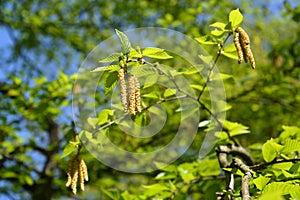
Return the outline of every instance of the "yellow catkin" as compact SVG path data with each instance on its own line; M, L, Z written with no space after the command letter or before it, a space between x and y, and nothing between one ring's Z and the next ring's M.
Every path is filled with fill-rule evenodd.
M247 50L246 54L250 61L250 64L253 69L256 67L255 60L252 52L250 48L248 49Z
M83 172L84 176L84 180L87 181L89 180L88 175L88 170L86 165L84 161L84 160L81 161L81 165Z
M239 26L236 30L237 33L239 33L239 38L241 46L243 50L243 53L245 62L247 62L247 57L250 61L250 64L252 68L254 68L256 67L255 62L255 60L252 52L250 46L250 39L248 35L244 29L240 27Z
M78 173L79 173L78 168L79 164L78 155L75 155L77 156L73 159L72 166L71 177L72 175L71 187L73 194L76 194L77 193L77 189Z
M141 107L140 92L140 84L137 78L134 76L135 80L135 102L136 110L137 112L141 112L142 111Z
M67 187L71 187L73 194L76 194L77 192L77 184L79 180L80 189L84 191L84 182L87 181L88 181L88 172L87 167L83 159L77 154L71 158L70 159L68 162L68 179L66 185Z
M84 182L87 181L88 181L88 176L87 167L83 159L80 159L80 162L78 168L79 166L79 177L80 187L83 192L84 190Z
M66 187L69 187L71 185L72 177L72 173L73 163L73 159L76 157L75 156L71 157L68 161L68 172L67 173L68 177L66 185Z
M120 86L121 94L121 102L124 109L124 112L128 112L128 104L127 89L126 85L125 74L124 69L121 68L118 72L118 77Z
M238 62L240 65L242 61L244 56L243 57L243 52L240 42L239 37L239 33L235 33L234 38L234 44L236 48L238 56Z
M83 171L80 165L77 167L79 167L78 172L79 170L79 182L80 188L83 192L84 190L84 176Z
M135 77L133 75L129 74L128 77L129 94L129 104L128 111L129 109L129 114L134 115L136 114L136 109L135 111L136 105L135 88L136 83L135 81Z

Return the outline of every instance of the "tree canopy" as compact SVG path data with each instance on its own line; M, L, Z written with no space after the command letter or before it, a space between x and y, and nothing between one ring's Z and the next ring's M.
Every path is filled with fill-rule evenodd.
M168 199L247 199L251 198L270 199L300 199L299 183L300 171L299 165L300 139L300 50L299 37L300 5L295 1L274 2L270 1L208 1L188 0L120 1L93 1L0 1L0 48L1 54L0 97L0 199ZM156 154L148 160L117 152L109 146L109 141L127 152L146 153L158 151L172 142L179 136L177 147L164 154ZM213 135L214 144L204 156L199 159L199 151L207 133ZM250 47L237 27L242 27L251 40L251 51L255 59L255 69L251 69ZM135 31L142 27L156 27L160 30L142 38L142 31ZM202 65L191 66L189 59L195 55ZM156 33L165 33L161 30L168 30L169 38L160 39ZM163 44L175 48L171 50L151 46L155 44ZM148 166L144 173L138 173L137 166ZM248 62L238 63L239 56L248 58ZM131 161L123 167L121 157ZM146 130L157 130L157 135L152 135ZM103 160L114 163L115 168L108 165ZM240 44L242 49L238 52L236 47ZM222 86L222 90L214 90L217 86ZM185 126L181 128L180 123L185 120ZM146 46L136 46L137 42Z

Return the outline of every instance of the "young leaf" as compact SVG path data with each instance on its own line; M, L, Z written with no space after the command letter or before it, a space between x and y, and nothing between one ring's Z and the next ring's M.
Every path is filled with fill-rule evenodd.
M221 22L216 22L210 25L212 27L218 28L222 30L226 27L226 24Z
M264 144L263 143L262 151L263 157L266 162L270 162L275 159L276 156L279 151L280 153L280 150L284 147L278 144L273 140L272 139L268 141Z
M97 118L93 118L89 117L87 120L88 124L92 126L94 128L96 128L98 124L98 119Z
M264 188L264 192L267 193L278 192L282 195L284 195L288 194L293 191L298 189L296 188L300 186L293 185L289 183L283 182L273 182L269 184Z
M114 53L98 61L101 63L111 62L115 62L119 61L119 57L121 56L121 53Z
M212 35L218 37L222 36L225 32L226 31L222 30L214 29L216 30L212 30L211 33Z
M250 133L249 132L248 127L238 123L234 122L224 121L224 127L226 127L229 132L230 135L233 136L244 134Z
M236 29L234 28L236 28L241 24L243 20L243 16L240 12L239 9L234 9L236 10L232 10L229 14L229 22L231 22L232 28Z
M105 87L104 91L105 89L105 94L107 94L113 89L117 82L118 78L118 73L117 71L113 71L112 73L111 71L105 81Z
M174 57L171 56L163 49L151 47L148 48L145 48L142 52L143 56L150 57L150 58L163 59L169 59Z
M263 189L270 180L271 179L260 175L259 177L253 180L253 182L255 185L259 190L263 190Z
M99 113L97 123L100 125L102 125L108 122L108 121L113 115L114 110L106 109L103 110Z
M98 67L91 71L91 72L95 72L108 71L117 71L121 68L120 67L119 65L110 65L108 66L104 66Z
M282 153L288 153L296 151L300 151L300 142L296 140L294 140L288 139L286 142L282 151Z
M238 60L238 56L236 52L225 52L225 50L222 54L227 57L230 58L237 60Z
M78 142L69 142L65 147L61 156L61 158L63 158L67 156L76 150L77 150L77 145L80 143Z
M128 55L130 53L131 45L129 40L127 36L122 32L116 29L115 31L119 38L120 39L122 52L124 55Z
M211 45L215 45L218 43L214 41L209 36L205 35L206 36L203 36L195 38L195 40L201 44Z
M176 93L176 89L172 89L168 88L169 89L166 89L163 95L164 98L167 98L175 95Z

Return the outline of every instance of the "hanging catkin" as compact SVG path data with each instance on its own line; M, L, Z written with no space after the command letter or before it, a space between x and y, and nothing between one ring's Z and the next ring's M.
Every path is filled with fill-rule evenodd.
M239 37L239 33L235 33L234 38L234 44L236 48L238 56L238 62L240 65L242 61L244 56L243 55L243 50L240 43Z
M69 159L68 164L68 177L66 185L66 187L71 187L73 194L76 194L77 192L77 183L79 179L79 182L81 190L84 190L84 181L88 181L88 172L87 167L83 159L77 154L75 155Z
M127 90L125 77L125 73L123 68L121 68L118 72L118 76L119 82L121 93L121 99L122 105L124 109L124 112L128 112L128 101Z
M87 181L88 181L88 176L87 167L83 159L80 159L79 168L79 177L80 187L83 192L84 190L84 182Z
M248 58L250 60L250 64L252 68L254 68L256 67L255 62L255 60L252 52L250 46L250 39L248 35L244 29L240 27L239 26L236 30L236 31L239 35L239 39L240 43L241 46L243 51L243 56L246 63Z
M141 107L140 98L140 84L137 78L134 76L135 80L135 100L136 108L137 112L141 112L142 111Z
M135 88L136 84L136 79L133 75L129 74L128 73L128 78L129 94L129 106L128 111L129 109L129 114L134 115L136 114L136 86Z

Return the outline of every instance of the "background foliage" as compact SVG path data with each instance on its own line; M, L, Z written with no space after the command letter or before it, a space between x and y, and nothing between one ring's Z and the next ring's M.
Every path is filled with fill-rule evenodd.
M229 11L239 7L244 17L243 26L251 37L251 46L257 62L257 70L251 70L247 64L238 65L235 60L222 56L217 64L220 71L231 76L225 82L227 101L232 107L227 113L227 120L248 126L251 133L235 137L238 141L249 150L256 164L268 163L280 159L291 159L299 156L299 134L300 120L299 112L300 108L299 35L300 6L294 1L266 2L222 1L173 0L155 1L57 1L0 1L1 72L0 95L1 107L0 114L0 184L1 198L12 199L62 199L71 198L94 199L105 198L125 199L148 198L159 194L184 200L188 196L195 199L216 199L216 193L226 189L226 181L222 175L214 152L202 162L198 162L194 153L187 153L175 163L161 171L145 174L129 174L116 171L104 166L87 153L83 155L89 169L90 179L86 186L86 191L79 193L75 198L65 186L67 165L67 158L60 159L63 149L74 133L74 128L70 106L72 86L76 77L71 75L76 72L81 62L93 48L97 44L114 33L114 29L125 30L136 27L151 26L171 28L195 38L205 35L211 35L214 28L209 25L215 22L227 23ZM299 163L289 162L258 168L259 173L255 174L250 186L251 193L259 196L262 190L266 199L270 198L268 193L285 198L299 198L299 193L294 187L299 181ZM200 139L196 139L188 152L198 152ZM207 51L213 55L217 53L217 47L207 45ZM96 98L100 104L106 101L105 96L100 95ZM240 192L238 187L235 196Z

